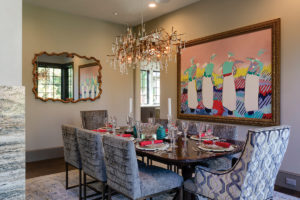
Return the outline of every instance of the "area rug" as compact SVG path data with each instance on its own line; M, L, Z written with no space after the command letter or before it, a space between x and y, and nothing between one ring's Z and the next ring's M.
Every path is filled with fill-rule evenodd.
M78 192L79 194L78 188L74 188L69 190L65 190L65 173L64 172L28 179L26 181L26 200L78 200ZM300 200L300 198L290 196L279 192L274 192L274 200ZM69 184L72 185L78 184L78 171L72 170L69 175ZM175 194L170 194L166 194L155 197L153 200L171 200ZM120 195L114 195L112 198L113 200L126 199ZM92 195L93 191L89 190L88 189L87 193ZM96 197L92 197L94 198L89 198L89 200L96 199Z

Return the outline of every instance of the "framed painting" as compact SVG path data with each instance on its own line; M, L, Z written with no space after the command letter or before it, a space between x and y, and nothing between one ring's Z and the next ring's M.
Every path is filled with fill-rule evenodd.
M265 126L276 125L280 123L280 19L276 19L269 21L260 23L213 35L187 42L186 48L181 50L177 56L177 117L180 119L189 119L216 122Z
M84 99L89 98L94 99L99 93L99 83L98 79L99 73L99 69L100 67L98 63L90 63L88 64L81 65L79 66L79 70L78 77L79 75L78 90L79 95L78 93L79 98L83 98Z

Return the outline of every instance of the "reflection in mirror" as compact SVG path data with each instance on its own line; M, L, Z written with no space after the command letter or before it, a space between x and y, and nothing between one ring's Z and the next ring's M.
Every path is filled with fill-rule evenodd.
M43 52L39 54L36 54L33 60L34 68L34 86L33 91L38 99L45 101L50 100L66 102L77 102L80 100L94 100L100 97L102 91L101 88L101 69L100 62L94 58L89 58L73 54L64 53L56 54L50 54Z

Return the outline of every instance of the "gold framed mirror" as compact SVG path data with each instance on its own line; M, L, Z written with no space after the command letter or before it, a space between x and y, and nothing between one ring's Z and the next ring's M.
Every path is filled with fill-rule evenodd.
M93 57L82 56L75 53L61 52L63 53L53 53L41 52L34 55L32 62L33 66L33 88L32 90L36 98L46 102L47 100L58 101L65 103L84 101L88 100L93 101L100 98L102 91L101 87L102 85L102 75L101 73L102 67L99 60Z

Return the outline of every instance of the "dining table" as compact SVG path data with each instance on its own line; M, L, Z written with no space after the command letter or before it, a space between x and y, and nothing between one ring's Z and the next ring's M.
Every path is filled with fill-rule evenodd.
M205 161L211 159L215 159L219 157L222 157L235 154L240 152L244 149L245 142L236 140L220 139L224 142L227 142L234 146L234 150L230 151L218 152L205 151L198 148L199 142L201 142L196 140L190 139L184 141L182 137L178 137L175 143L175 147L170 147L165 150L155 150L153 151L136 148L136 153L138 156L145 157L152 160L165 164L169 166L176 166L177 169L181 169L181 174L184 180L186 180L192 177L195 170L195 166L205 164ZM194 199L194 197L184 191L184 199L187 200ZM175 200L179 199L178 192L174 197ZM169 139L163 141L170 143Z
M152 160L168 165L175 166L179 169L181 169L182 177L183 175L184 180L191 178L194 171L196 165L201 165L205 161L211 159L215 159L219 157L222 157L238 153L242 151L245 144L246 143L242 141L234 140L222 139L222 141L227 142L236 147L231 151L217 152L205 151L198 148L198 145L200 141L189 139L186 141L183 140L182 137L178 137L175 143L175 147L170 147L165 150L153 150L155 151L147 150L143 150L136 147L136 154L142 157L146 157ZM165 142L169 142L169 140L165 140Z
M186 180L192 177L195 170L195 166L200 165L205 165L205 161L218 158L227 156L239 153L244 149L245 142L243 141L234 140L219 138L218 141L226 142L231 144L234 148L230 151L215 152L203 150L197 147L202 140L196 140L192 139L192 135L188 135L187 140L184 140L182 136L180 136L175 140L174 145L171 145L170 139L164 139L163 142L169 144L169 146L167 149L159 150L147 150L139 148L136 148L136 152L137 156L144 157L157 162L165 164L168 166L176 166L177 169L181 169L181 174L184 180ZM121 127L117 132L120 136L125 133L125 127ZM191 199L191 197L185 193L184 199L187 200ZM177 193L173 199L178 199L178 195ZM136 141L136 146L138 143Z

